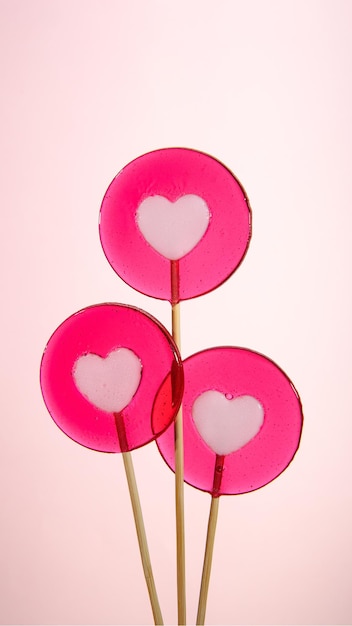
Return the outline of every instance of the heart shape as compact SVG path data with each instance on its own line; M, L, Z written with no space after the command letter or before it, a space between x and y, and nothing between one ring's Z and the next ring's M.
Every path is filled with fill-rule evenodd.
M206 444L218 455L227 455L241 448L257 435L264 421L264 410L260 402L255 398L249 395L245 395L233 398L211 389L199 395L193 404L192 411L193 420L200 435Z
M142 365L140 360L134 352L127 348L117 348L109 353L105 359L96 354L90 353L80 356L74 364L72 372L74 381L81 394L87 398L90 402L101 410L119 413L130 403L140 384Z
M210 219L210 212L206 203L201 197L193 194L185 194L173 203L166 198L158 195L148 197L142 201L137 210L136 219L138 227L143 236L152 247L163 256L170 260L178 260L190 252L201 240L208 227Z

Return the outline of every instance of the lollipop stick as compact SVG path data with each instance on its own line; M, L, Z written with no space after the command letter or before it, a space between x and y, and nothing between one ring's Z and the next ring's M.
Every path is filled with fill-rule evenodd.
M208 525L207 535L203 568L200 592L196 625L204 625L207 600L210 576L212 561L213 551L219 504L219 497L212 496Z
M219 502L219 492L220 490L225 457L217 454L215 462L214 474L212 492L212 497L208 524L207 535L203 568L197 615L197 625L204 625L207 600L212 562L215 534L218 514Z
M182 625L186 624L186 609L185 586L185 545L184 522L184 490L183 457L183 441L182 408L180 408L175 424L175 492L176 514L176 528L177 550L177 578L178 600L178 624Z
M123 417L121 413L114 413L115 422L120 443L125 470L130 496L133 512L137 535L142 563L145 578L148 590L155 625L162 625L163 621L152 570L148 546L138 491L136 482L131 453L128 451L126 434L124 426Z
M150 558L146 536L139 496L136 483L131 454L129 451L122 454L130 495L137 534L144 573L149 594L155 625L163 625L163 620L157 594L151 565Z
M178 624L182 625L186 624L186 600L185 577L185 544L184 521L184 470L183 447L183 424L182 405L175 420L175 497L176 519L176 539L177 561L177 591L178 613ZM172 326L172 335L178 348L180 349L180 315L179 292L179 264L177 260L171 262Z

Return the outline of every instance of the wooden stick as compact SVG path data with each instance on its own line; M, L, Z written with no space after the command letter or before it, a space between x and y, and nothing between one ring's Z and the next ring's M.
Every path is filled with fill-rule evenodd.
M176 522L177 584L178 625L186 625L186 596L185 573L185 544L184 521L184 462L183 439L183 423L182 404L175 420L175 498ZM179 292L179 264L177 260L171 262L171 272L172 336L179 350L181 345L180 336L180 315Z
M204 625L207 600L210 576L212 562L215 534L218 514L219 500L221 498L212 496L208 525L207 535L203 568L200 592L196 625Z
M177 556L177 590L178 612L178 625L186 625L186 600L185 577L185 544L184 521L184 468L183 435L183 422L182 405L175 420L175 496L176 518L176 534ZM180 346L179 304L172 306L172 314L173 336L178 347Z
M182 408L180 408L175 424L175 493L176 515L176 529L177 551L177 582L178 618L178 625L186 625L186 599L185 576L185 544L184 521L184 483L183 460L183 423Z
M163 620L156 590L151 564L145 530L139 497L132 460L131 452L123 452L122 454L130 495L134 518L137 534L143 569L151 604L155 625L163 625Z
M124 417L122 412L118 413L114 413L116 429L122 454L124 465L130 496L141 557L143 569L152 609L155 625L163 625L163 620L156 590L151 564L145 529L138 490L132 460L132 456L128 449L128 444L124 421Z
M216 455L212 490L212 497L209 517L204 559L201 584L198 607L197 620L196 625L204 625L207 600L209 585L212 561L216 527L218 514L219 500L219 496L220 492L225 459L225 455Z

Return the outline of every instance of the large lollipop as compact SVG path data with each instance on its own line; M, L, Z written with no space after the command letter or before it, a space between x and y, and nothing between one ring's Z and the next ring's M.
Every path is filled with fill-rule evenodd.
M205 350L184 360L185 387L183 401L184 433L184 476L187 483L212 495L197 619L197 624L204 624L206 606L219 501L220 495L242 494L258 489L276 478L290 463L299 445L303 419L300 399L292 383L286 375L273 361L258 353L242 348L222 347ZM169 428L157 441L160 452L171 469L175 469L172 429Z
M249 243L251 226L249 204L243 188L234 176L223 164L206 154L185 148L169 148L148 153L130 163L114 178L103 199L100 218L100 237L105 254L112 267L125 282L146 295L170 301L172 308L172 335L180 348L180 328L179 305L180 301L202 295L216 288L230 276L242 261ZM183 491L183 449L182 416L181 410L177 416L175 426L176 474L176 513L178 612L179 624L186 623Z
M46 405L56 424L73 440L91 449L104 452L122 452L131 499L142 561L155 623L163 624L152 571L142 515L130 451L153 440L169 426L180 406L183 389L183 372L179 352L172 338L166 330L156 319L144 312L131 306L112 304L102 304L86 308L71 316L57 328L48 342L41 362L41 388Z

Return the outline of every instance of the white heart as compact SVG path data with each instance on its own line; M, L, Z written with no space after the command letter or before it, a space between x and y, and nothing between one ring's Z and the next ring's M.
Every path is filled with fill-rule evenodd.
M217 455L227 455L246 445L251 439L257 435L264 421L264 410L260 402L249 394L230 399L218 391L210 390L199 395L192 406L192 414L195 425L203 440Z
M107 412L120 412L129 404L137 390L140 383L142 365L140 360L133 351L127 348L119 348L109 353L105 359L95 354L90 353L83 355L77 359L73 367L72 373L75 384L79 390L93 405Z
M157 195L148 197L142 201L137 210L136 219L140 231L148 243L163 256L170 260L177 260L189 253L199 242L208 228L210 217L210 213L206 202L199 196L192 194L181 196L176 202L170 202L167 198Z

